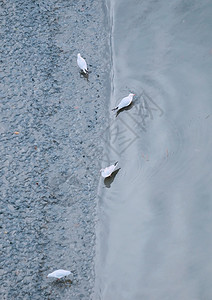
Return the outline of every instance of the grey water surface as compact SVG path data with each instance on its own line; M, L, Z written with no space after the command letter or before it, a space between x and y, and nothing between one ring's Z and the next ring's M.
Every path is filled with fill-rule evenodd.
M211 100L212 90L212 37L211 33L212 21L212 1L164 1L110 0L108 4L111 26L111 54L113 65L111 76L112 91L110 105L112 109L124 96L133 91L136 95L134 104L127 110L121 112L117 117L111 111L105 154L105 163L119 161L120 170L108 185L102 180L99 185L99 194L97 239L95 299L108 300L166 300L207 300L212 299L212 263L211 259L212 247L212 186L211 160L212 138L212 104Z

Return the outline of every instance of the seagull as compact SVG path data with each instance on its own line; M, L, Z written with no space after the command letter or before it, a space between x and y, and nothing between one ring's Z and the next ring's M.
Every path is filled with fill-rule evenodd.
M133 96L135 96L135 94L131 93L126 97L124 97L118 105L118 106L112 109L113 112L113 110L117 110L117 111L125 107L126 107L131 104L132 100L133 100Z
M111 176L111 175L114 171L118 163L118 161L116 162L112 165L108 167L107 167L104 169L102 169L100 170L102 177L106 178L107 177Z
M77 63L80 69L86 74L88 73L87 67L87 63L86 63L85 59L82 58L79 52L77 55Z
M60 279L71 274L71 272L66 270L60 269L59 270L55 270L55 271L47 275L47 277L51 277L55 278Z

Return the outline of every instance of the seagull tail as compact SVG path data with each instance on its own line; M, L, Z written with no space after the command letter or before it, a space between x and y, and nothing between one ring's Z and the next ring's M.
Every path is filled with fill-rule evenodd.
M87 69L83 69L83 72L86 74L88 74L88 70Z
M114 111L118 109L118 106L114 108L111 110Z
M114 164L114 166L117 166L118 162L117 160Z

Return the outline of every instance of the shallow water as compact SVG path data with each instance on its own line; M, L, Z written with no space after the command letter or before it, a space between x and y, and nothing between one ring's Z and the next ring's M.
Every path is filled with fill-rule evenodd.
M103 166L118 160L120 169L110 184L101 181L99 187L99 221L97 230L97 247L95 299L107 300L112 299L120 300L149 299L212 299L212 287L211 283L212 269L211 255L212 251L212 221L211 187L212 177L211 172L212 124L211 85L212 71L211 65L212 53L211 19L212 11L211 1L170 1L109 0L108 5L111 22L111 37L113 69L111 79L112 89L110 105L111 109L119 103L120 99L132 91L136 94L135 101L129 109L121 112L117 117L111 112Z

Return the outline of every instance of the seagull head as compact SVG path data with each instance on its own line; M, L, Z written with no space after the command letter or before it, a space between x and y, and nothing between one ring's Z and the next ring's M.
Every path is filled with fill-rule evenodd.
M78 52L77 57L81 57L80 52L79 54Z
M131 97L135 96L135 94L131 93L128 95Z

